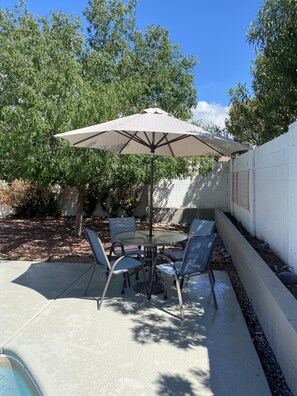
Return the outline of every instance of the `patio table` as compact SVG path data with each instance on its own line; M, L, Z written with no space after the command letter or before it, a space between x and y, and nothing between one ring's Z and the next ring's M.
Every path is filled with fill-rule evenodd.
M144 250L144 254L145 264L150 268L149 274L151 279L152 273L152 265L155 258L157 254L157 250L158 246L169 246L175 245L187 239L186 235L174 231L158 230L153 230L152 234L151 236L149 230L138 230L132 231L119 233L115 235L115 240L125 245L130 244L139 245L143 246ZM152 294L156 294L164 292L164 282L160 278L153 282ZM134 290L139 293L147 294L147 285L144 281L135 283Z

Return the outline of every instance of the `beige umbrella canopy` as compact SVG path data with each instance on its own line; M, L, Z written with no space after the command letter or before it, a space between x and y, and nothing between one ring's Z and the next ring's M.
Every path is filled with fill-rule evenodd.
M248 147L226 137L208 132L199 127L185 121L176 118L156 106L142 111L140 113L91 126L56 135L55 136L68 140L72 146L98 149L111 151L120 154L152 154L151 165L150 213L150 233L152 233L152 210L153 206L152 202L153 180L153 155L157 155L177 157L194 156L229 156L234 153L248 150Z

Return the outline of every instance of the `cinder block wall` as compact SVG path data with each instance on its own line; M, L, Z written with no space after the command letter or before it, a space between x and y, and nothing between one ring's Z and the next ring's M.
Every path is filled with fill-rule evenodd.
M250 206L249 210L243 208L235 204L230 199L230 206L232 214L241 222L250 233L267 242L273 251L277 254L287 263L297 271L297 157L297 121L289 126L289 131L285 134L247 153L236 158L230 166L230 180L232 180L232 173L238 171L245 170L249 170L250 179L249 182L249 198ZM229 187L232 189L232 182ZM232 190L229 195L232 197Z
M153 198L155 208L188 209L210 209L219 208L223 210L229 210L229 168L228 163L218 162L213 171L206 176L198 174L192 178L168 181L164 180L155 186Z
M256 235L261 239L265 239L271 246L276 253L288 263L288 237L289 233L288 224L289 212L288 201L289 179L289 133L287 133L259 147L255 151L255 205L256 227Z

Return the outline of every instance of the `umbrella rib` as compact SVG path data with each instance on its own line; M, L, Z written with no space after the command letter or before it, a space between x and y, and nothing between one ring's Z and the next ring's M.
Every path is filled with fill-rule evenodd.
M118 131L119 134L124 136L128 138L128 140L119 153L122 153L123 151L131 141L134 141L142 145L149 147L149 145L143 140L138 136L137 135L138 131L137 133L136 131L134 135L129 133L130 132L124 131Z
M167 145L169 142L169 144L177 142L181 140L187 139L188 138L194 135L187 135L185 136L180 136L169 141L170 140L166 139L166 142L163 143L158 145L158 147L161 147Z
M190 137L193 137L199 141L206 146L217 152L220 156L225 154L216 149L211 145L203 141L198 137L194 135L180 136L176 138L169 141L167 138L167 134L163 134L165 135L158 141L154 148L159 147L157 148L167 145L169 146L172 153L173 153L171 148L170 145L171 144ZM136 131L135 135L130 135L128 132L124 131L115 131L122 135L131 139L125 144L125 148L131 140L133 140L138 143L149 148L152 148L152 144L151 144L147 134L145 131L144 134L146 137L148 142L146 142L138 136L136 136L137 132ZM73 146L76 146L80 144L103 134L107 133L109 131L103 131L95 134L79 141L73 143ZM167 142L160 144L165 138ZM122 152L124 148L120 151Z
M144 134L148 142L149 145L150 143L150 141L148 136L146 132L144 132Z
M132 140L147 147L150 147L150 145L148 144L143 140L137 136L136 137L137 131L134 136L125 131L116 131L115 129L115 133L116 132L123 136L127 138L129 138L129 140L121 151L126 147L131 140ZM95 134L72 144L74 145L72 146L76 146L82 143L92 139L109 132L110 131L103 131Z
M148 144L144 144L152 150L156 149L155 148L155 145L151 142L148 136L147 132L143 132L147 140Z
M167 137L168 133L163 133L163 135L162 136L156 144L157 147L159 147L159 145L165 138L168 142Z
M171 146L171 142L168 140L167 135L166 133L165 138L165 139L172 155L174 158L175 156Z
M196 136L192 136L194 137L200 142L210 148L215 151L222 156L225 154L221 152L215 148L211 145L205 142L204 142Z
M166 137L166 142L159 145L157 146L160 147L161 147L165 145L169 145L170 148L170 144L171 144L178 141L189 138L189 137L193 137L206 146L210 148L216 152L220 155L224 155L225 154L221 152L215 148L211 145L203 141L198 137L194 135L188 135L186 136L180 136L177 138L170 140L169 142L167 138Z
M138 131L134 133L136 134L132 135L128 132L123 130L121 131L117 131L117 132L125 137L130 138L130 142L132 140L140 144L149 148L151 148L151 145L148 138L147 134L144 132L143 132L145 135L148 141L148 143L143 139L137 135L140 132Z
M87 141L101 135L105 133L107 133L107 131L102 131L104 132L99 132L94 135L93 135L81 140L74 143L73 142L73 146L75 146L79 144Z

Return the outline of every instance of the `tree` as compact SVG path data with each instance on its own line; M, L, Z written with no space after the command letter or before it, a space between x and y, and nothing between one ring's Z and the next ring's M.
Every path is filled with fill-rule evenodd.
M88 34L85 38L80 19L70 17L62 13L53 12L48 17L42 18L29 13L24 2L20 1L12 11L0 9L0 71L0 178L10 181L16 178L42 183L58 183L78 188L79 193L76 223L76 235L80 235L84 202L89 188L101 189L120 188L125 179L125 187L148 180L147 164L148 158L119 156L105 151L70 148L66 142L54 138L54 134L116 118L121 115L127 115L149 106L156 100L166 110L174 110L174 114L186 119L196 103L193 70L196 59L183 56L178 46L171 44L167 30L160 27L150 26L143 31L137 30L135 22L136 1L123 2L119 0L95 0L89 2L85 12ZM160 159L162 175L175 177L192 172L195 161L175 160L167 167L169 159Z
M236 139L255 144L261 144L287 131L288 125L296 120L297 114L297 4L295 0L267 0L259 11L257 20L253 22L248 30L247 36L249 43L255 46L257 56L253 64L252 71L253 81L252 85L254 96L249 95L244 85L239 84L233 89L229 90L231 101L230 118L226 125L228 129Z
M77 234L80 234L83 199L89 183L101 182L113 168L111 163L114 156L87 150L75 152L62 142L58 142L52 135L58 132L83 126L85 122L92 121L94 111L104 117L104 109L100 111L94 90L83 76L83 67L80 60L84 50L84 39L79 20L74 20L61 13L53 13L50 18L36 18L29 14L21 2L13 12L1 10L0 16L2 29L0 37L2 50L0 55L1 73L0 87L1 91L1 114L0 118L1 134L1 178L9 181L19 178L44 184L51 183L58 183L79 187L79 209L76 224ZM108 92L105 88L102 95L107 96Z

